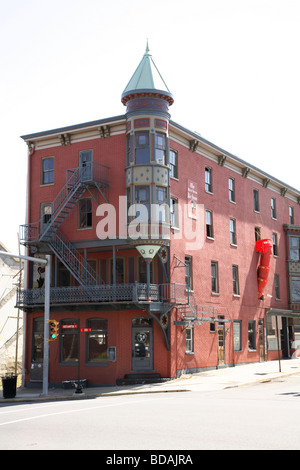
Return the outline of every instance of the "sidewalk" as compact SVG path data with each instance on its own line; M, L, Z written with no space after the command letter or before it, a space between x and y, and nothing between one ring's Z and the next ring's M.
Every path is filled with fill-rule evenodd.
M248 385L256 383L270 381L279 378L295 374L300 374L300 359L295 359L281 360L281 372L279 372L279 362L277 361L247 364L207 371L188 375L184 375L177 379L173 379L162 383L124 386L115 386L89 387L83 389L83 393L79 394L75 393L75 389L66 390L61 388L49 388L49 392L47 396L42 395L42 389L17 388L16 398L8 399L3 398L3 394L0 390L0 403L18 402L59 400L74 399L82 399L102 397L131 394L173 392L196 391L213 391Z

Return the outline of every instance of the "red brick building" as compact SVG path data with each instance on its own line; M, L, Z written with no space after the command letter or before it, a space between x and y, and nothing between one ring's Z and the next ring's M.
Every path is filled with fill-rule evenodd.
M20 227L21 239L31 256L51 255L50 318L59 321L59 338L50 342L49 384L77 379L79 364L81 377L91 385L111 384L133 377L164 378L175 377L185 371L189 372L277 358L278 341L282 357L290 357L300 345L300 192L172 121L169 112L174 100L151 57L148 48L121 97L127 112L123 115L23 136L28 146L28 207L26 224ZM43 268L30 262L27 266L25 289L18 292L17 304L26 312L25 381L28 386L42 381L44 279ZM138 239L129 235L129 226L137 221ZM147 211L137 210L135 204L141 204ZM263 253L259 251L259 240L263 240ZM278 336L275 327L276 317L279 325ZM159 211L168 206L169 212ZM149 236L150 224L154 235ZM133 205L133 212L126 212Z

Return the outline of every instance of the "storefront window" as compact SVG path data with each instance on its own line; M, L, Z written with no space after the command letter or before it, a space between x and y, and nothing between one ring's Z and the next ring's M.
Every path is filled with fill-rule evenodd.
M88 333L88 339L87 343L88 345L87 358L88 362L106 363L108 359L108 355L107 340L107 320L103 319L89 319L87 323L88 327L92 328L92 332Z

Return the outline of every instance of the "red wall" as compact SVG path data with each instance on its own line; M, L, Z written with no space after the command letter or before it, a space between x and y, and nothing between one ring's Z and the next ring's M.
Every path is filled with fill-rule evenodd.
M300 210L299 205L287 198L239 174L189 150L176 142L170 141L170 148L178 151L178 168L179 180L171 179L171 196L178 198L179 204L187 203L187 191L188 179L197 183L198 197L198 204L203 204L205 209L213 211L214 240L206 238L205 225L205 214L203 218L204 244L200 250L187 250L185 240L172 240L170 253L171 273L171 282L185 283L185 268L174 268L178 263L174 255L184 262L185 255L191 255L193 259L193 288L197 305L219 305L227 308L231 319L242 320L242 339L243 351L232 355L233 345L232 329L226 336L226 363L255 361L259 360L258 341L258 318L264 318L267 307L288 309L288 291L286 265L285 236L282 224L289 224L289 205L294 206L294 224L300 224ZM176 341L183 346L178 349L177 368L210 366L217 364L217 333L210 332L208 325L195 326L195 354L191 356L185 354L185 333L181 327L176 326ZM264 300L258 300L257 279L257 270L260 256L255 249L255 226L260 226L262 238L272 238L272 232L277 233L278 243L278 256L271 256L269 279ZM248 320L256 320L256 336L257 348L255 352L248 352ZM211 261L217 261L219 274L219 295L211 294ZM232 271L232 264L238 265L240 297L233 296ZM212 168L213 194L205 192L205 166ZM236 219L237 246L231 246L230 241L229 218ZM235 204L229 201L228 178L235 178ZM260 213L256 213L253 208L253 188L259 190ZM275 300L274 273L279 274L281 300ZM276 199L277 220L271 219L271 196ZM172 314L175 319L176 311ZM177 313L177 320L181 316Z
M41 214L41 204L53 201L61 189L66 183L66 170L79 167L79 151L93 149L93 162L101 164L109 167L109 203L114 205L118 212L119 195L125 196L125 135L117 135L104 139L96 139L84 142L77 143L73 143L69 146L60 146L42 150L37 150L31 158L30 163L31 186L30 191L30 196L31 206L29 218L29 222L36 222L40 220ZM93 227L90 229L78 229L78 207L74 207L71 212L61 226L62 231L68 237L70 241L77 241L97 238L96 231L97 222L101 219L96 216L97 203L93 197L92 201L93 207ZM42 159L51 156L55 156L54 185L41 185L41 171ZM100 195L99 204L106 202ZM91 197L90 192L81 197ZM118 232L118 218L117 220L117 234Z

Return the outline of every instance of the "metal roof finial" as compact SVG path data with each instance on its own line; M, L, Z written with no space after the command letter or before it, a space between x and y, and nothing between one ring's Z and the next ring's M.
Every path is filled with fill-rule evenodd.
M149 55L150 49L149 48L148 39L147 37L147 41L145 54Z

